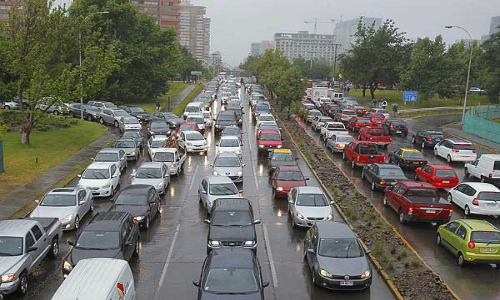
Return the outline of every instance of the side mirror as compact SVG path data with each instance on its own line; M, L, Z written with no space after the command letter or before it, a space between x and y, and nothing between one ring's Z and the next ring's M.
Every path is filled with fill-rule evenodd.
M261 224L261 220L254 220L254 224Z
M266 281L265 280L262 284L262 287L265 288L269 286L270 284L270 282Z
M83 176L80 174L78 174L77 177L80 178Z
M85 200L81 200L80 202L79 200L79 205L82 205L86 203L86 201Z
M242 164L242 167L245 167L246 165L247 164Z
M124 157L120 158L121 161L122 159L122 161L126 159L125 155Z
M38 204L40 203L40 200L35 200L35 203Z
M243 190L240 190L237 192L242 193L243 193Z
M291 204L292 204L295 202L291 199L287 201Z
M194 286L199 287L200 285L199 281L197 281L193 280L192 282Z
M211 164L210 163L210 167L213 167L215 165Z
M208 219L206 219L203 221L207 224L210 224L212 222Z
M305 178L306 181L310 180L310 178Z
M307 249L307 252L313 254L315 253L314 249Z
M39 249L36 247L29 247L31 248L27 249L26 253L33 252L33 251L37 251Z
M207 191L203 190L200 192L203 194L207 194Z
M112 178L114 178L118 177L118 174L116 173L114 174L113 174Z
M67 244L71 246L74 246L74 242L71 240L67 240Z
M133 243L131 242L124 244L124 246L129 247L133 246Z
M330 205L332 205L336 203L334 202L336 201L332 200L330 201Z

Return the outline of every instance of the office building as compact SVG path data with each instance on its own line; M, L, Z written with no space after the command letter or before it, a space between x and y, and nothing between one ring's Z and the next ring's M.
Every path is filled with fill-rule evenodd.
M336 43L340 44L338 51L338 54L343 54L347 52L351 49L353 44L355 44L356 40L355 34L356 34L360 20L365 27L369 27L373 25L375 29L379 29L382 25L382 19L380 18L364 17L359 18L338 22L335 27L334 33L336 37Z
M297 33L275 33L274 38L275 48L291 61L296 58L302 57L307 60L312 59L324 60L329 62L333 62L335 57L335 39L333 35L323 34L311 34L306 31L300 31Z
M147 13L151 16L156 19L158 24L163 28L174 28L177 34L179 34L180 24L180 9L181 11L180 2L182 0L171 0L167 1L153 0L130 0L130 2L138 6L140 11Z
M266 50L275 48L275 43L272 41L263 41L261 42L257 42L251 43L250 57L251 56L258 56L264 54Z
M500 32L500 16L495 16L497 17L492 17L491 21L490 26L489 34L490 36L499 32Z
M193 57L199 60L206 59L209 57L210 49L210 18L205 18L206 8L202 6L191 5L189 1L183 1L181 4L180 26L179 41L181 46L186 46Z
M13 1L0 1L0 24L2 24L7 25L9 21L9 16L12 6L13 6L19 3L21 3L24 1L19 1L15 0Z

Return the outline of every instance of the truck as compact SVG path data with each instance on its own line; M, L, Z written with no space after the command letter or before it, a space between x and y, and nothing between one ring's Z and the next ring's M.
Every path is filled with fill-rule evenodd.
M342 122L326 122L320 129L320 136L323 141L325 141L329 138L334 134L338 135L343 134L349 134L349 133Z
M324 86L314 86L312 89L312 100L318 100L321 98L329 98L328 95L328 87Z
M28 287L29 276L46 256L54 259L58 257L59 253L59 242L63 234L61 221L57 218L44 218L34 217L32 218L5 220L0 221L0 256L3 257L0 263L1 276L0 295L10 294L16 292L22 295L26 294Z
M343 154L343 160L347 160L351 162L351 166L353 169L357 166L361 167L362 166L370 165L374 163L384 163L386 160L386 156L380 153L375 143L367 141L353 141L344 147Z
M383 202L384 206L390 206L398 213L400 223L405 223L413 221L426 222L430 222L439 224L443 224L450 221L453 211L453 205L441 197L436 187L426 182L405 181L401 181L392 187L386 187Z
M163 148L156 151L152 159L153 162L164 162L168 167L171 175L178 175L182 172L187 155L185 151L181 148L177 147L175 148Z
M358 136L358 140L374 142L377 145L386 147L388 145L392 142L392 138L390 136L386 135L384 128L377 126L368 126L360 129L359 132Z

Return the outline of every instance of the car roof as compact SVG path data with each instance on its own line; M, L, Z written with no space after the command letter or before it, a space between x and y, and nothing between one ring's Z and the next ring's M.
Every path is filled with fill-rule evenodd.
M214 210L241 210L248 211L248 210L252 211L252 207L251 203L248 199L244 198L237 198L233 197L231 198L219 198L214 201Z
M224 135L226 136L221 136L219 141L223 139L232 139L239 140L239 137L230 135Z
M66 187L64 188L57 188L50 191L46 194L67 194L76 195L76 193L81 189L77 187Z
M459 219L458 222L466 225L468 226L464 226L474 231L500 231L500 230L490 223L488 221L475 219Z
M301 172L301 169L297 166L281 165L276 168L280 170L281 171L296 171Z
M86 169L107 169L112 165L116 165L116 163L114 162L94 162L90 164Z
M322 190L321 188L313 186L302 186L300 187L295 187L299 194L325 194Z
M401 169L398 165L387 163L376 163L373 165L377 165L379 168L390 169Z
M321 238L351 238L358 239L354 233L347 224L338 222L316 222L316 226L318 230L318 236L321 240Z
M233 181L227 176L211 176L213 175L205 177L205 180L210 184L216 184L229 183L233 183Z
M454 170L453 168L448 165L440 164L429 164L425 165L428 166L434 169L439 170Z
M485 191L500 192L500 189L499 189L495 186L489 183L473 182L466 182L463 184L467 184L472 187L480 191Z
M103 230L112 231L119 231L121 228L121 224L130 214L125 212L113 211L107 211L103 212L99 212L93 217L89 223L83 230L84 231L88 230L89 231Z
M408 187L409 188L427 188L436 189L434 186L429 183L425 182L415 181L400 181L400 183Z
M463 144L472 145L472 143L466 140L458 139L445 139L447 140L454 144Z
M265 130L261 130L261 133L264 134L280 134L279 130L263 129Z
M101 149L98 153L117 153L117 155L120 151L124 151L119 148L105 148Z
M222 152L224 153L219 153L216 157L216 159L220 157L237 157L239 158L238 154L237 154L233 152Z
M228 267L235 268L233 267L250 268L254 268L254 259L253 259L255 255L252 250L239 247L224 247L220 248L213 249L209 255L210 261L210 266L219 268L224 267Z
M163 162L144 162L137 168L161 168L164 164Z
M166 140L169 138L165 135L153 135L151 139L153 140L151 141L162 140Z
M31 220L28 218L24 219L2 220L0 222L0 235L5 236L18 236L22 233L22 236L31 229L34 225L39 223L35 219Z
M483 157L492 159L496 159L500 160L500 154L482 154L481 157Z

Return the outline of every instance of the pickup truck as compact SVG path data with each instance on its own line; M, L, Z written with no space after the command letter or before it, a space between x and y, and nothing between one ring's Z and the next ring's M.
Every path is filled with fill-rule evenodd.
M320 129L320 136L323 141L325 141L333 135L349 134L349 133L342 122L326 122Z
M400 223L406 223L412 221L429 222L443 224L450 221L454 207L447 201L441 197L436 187L428 183L409 181L400 181L393 187L388 187L385 191L383 202L384 206L390 206L398 213Z
M388 145L392 142L392 138L390 136L386 135L384 128L377 126L370 126L359 129L359 133L358 136L358 140L369 141L374 143L377 145L384 146L384 147Z
M187 155L185 151L180 151L176 148L163 148L157 151L152 159L153 162L164 162L168 167L171 175L178 175L182 172L183 168Z
M372 125L372 123L370 119L369 118L359 117L354 117L350 119L347 124L347 127L354 132L358 131L362 128Z
M27 218L23 219L6 220L0 221L0 255L2 258L0 261L0 274L1 278L0 291L1 295L17 292L22 295L27 293L29 276L46 256L53 258L57 257L59 253L59 241L63 235L61 221L57 218Z
M347 160L351 162L351 167L354 168L357 166L362 166L369 165L375 163L384 163L386 159L386 156L380 153L377 147L373 142L365 141L353 141L344 147L343 154L343 160Z

